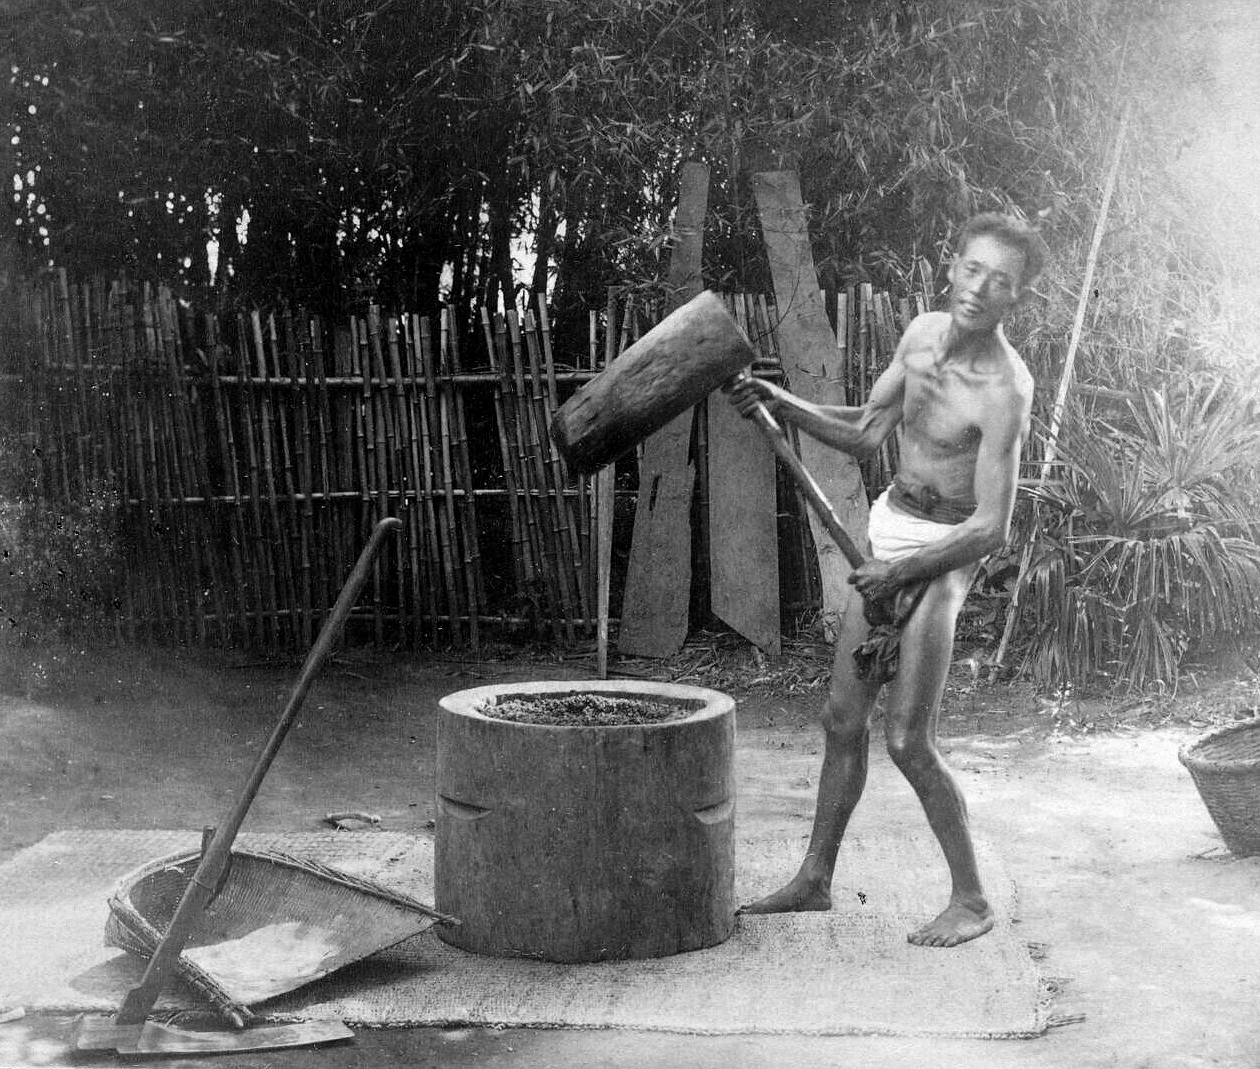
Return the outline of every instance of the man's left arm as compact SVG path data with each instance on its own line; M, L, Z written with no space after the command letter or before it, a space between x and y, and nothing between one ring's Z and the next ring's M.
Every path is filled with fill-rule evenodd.
M988 414L981 426L974 480L976 508L973 514L942 538L895 563L871 560L854 572L850 580L864 597L878 599L889 597L900 587L917 580L934 578L981 559L1002 546L1008 538L1018 479L1018 465L1027 419L1028 404L1024 398L1010 398L1007 403L988 406Z

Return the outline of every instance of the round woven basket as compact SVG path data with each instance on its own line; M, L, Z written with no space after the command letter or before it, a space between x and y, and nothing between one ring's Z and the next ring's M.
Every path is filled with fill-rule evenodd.
M1260 716L1213 730L1181 748L1179 758L1189 771L1210 814L1231 853L1240 857L1260 854Z

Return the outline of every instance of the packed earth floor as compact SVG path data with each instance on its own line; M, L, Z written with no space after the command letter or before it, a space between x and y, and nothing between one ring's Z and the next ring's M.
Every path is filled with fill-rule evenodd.
M359 1030L350 1043L315 1049L161 1059L157 1064L238 1067L636 1067L1009 1067L1031 1069L1253 1067L1260 1064L1260 858L1236 859L1227 852L1176 752L1212 724L1255 714L1260 692L1255 676L1240 664L1190 678L1174 699L1051 702L1022 687L980 682L960 663L951 678L941 722L942 745L966 792L975 831L996 846L1018 886L1020 929L1055 985L1055 1026L1038 1039L993 1041L881 1037L689 1036L649 1032L442 1028ZM53 831L75 828L198 829L224 813L284 706L299 666L159 650L50 651L0 675L0 862ZM246 831L316 831L331 810L379 813L387 830L425 836L433 829L434 713L441 694L492 682L593 677L593 656L489 656L456 660L373 656L347 652L325 667L249 814ZM738 699L737 829L799 836L808 830L821 752L814 716L826 685L826 659L813 650L770 661L715 646L692 648L674 662L620 662L619 673L715 686ZM0 1066L118 1064L117 1056L75 1057L69 1050L70 1018L30 1014L0 1027ZM868 791L854 818L854 832L875 837L885 825L922 820L913 795L884 753L876 730ZM925 918L943 903L923 902Z

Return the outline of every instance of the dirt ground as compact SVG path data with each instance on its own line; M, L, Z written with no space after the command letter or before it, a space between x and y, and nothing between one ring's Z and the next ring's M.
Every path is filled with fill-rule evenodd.
M1019 887L1021 930L1056 983L1058 1025L1038 1040L980 1042L877 1037L695 1036L610 1031L455 1029L360 1030L352 1042L322 1049L165 1060L159 1064L237 1067L720 1067L1138 1067L1260 1067L1260 860L1229 856L1176 752L1209 724L1253 714L1260 688L1245 671L1222 681L1191 678L1178 699L1100 703L1051 702L1006 684L975 684L964 662L951 679L940 733L968 798L976 832L995 844ZM197 828L220 817L269 734L297 675L297 664L252 663L160 649L50 652L36 671L10 672L0 695L0 861L54 830L73 828ZM344 655L326 667L250 813L247 830L317 830L330 809L377 812L389 831L424 833L432 820L434 713L438 696L464 687L525 678L590 678L594 659L539 656L462 661ZM804 834L811 814L820 743L812 718L825 684L825 663L800 655L768 663L716 647L653 669L657 677L720 686L738 698L739 832ZM0 1066L116 1064L116 1059L77 1060L68 1052L69 1019L33 1015L0 1027ZM874 836L887 821L920 819L915 800L876 740L867 795L854 818L854 832Z

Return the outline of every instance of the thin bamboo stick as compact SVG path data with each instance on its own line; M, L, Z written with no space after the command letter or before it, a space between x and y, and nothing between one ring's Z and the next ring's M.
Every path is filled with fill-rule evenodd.
M162 493L170 501L182 496L182 473L171 413L169 384L165 377L160 335L152 287L146 282L142 290L142 318L145 342L144 379L147 390L146 406L152 455L155 459L155 468L160 473ZM161 540L161 554L169 569L173 613L179 622L179 640L190 643L196 631L196 615L195 602L199 595L196 561L184 565L176 558L180 548L187 548L187 539L182 522L182 511L177 504L162 505L167 537Z
M305 388L297 395L293 423L296 481L292 499L299 522L299 569L302 606L302 646L309 649L315 632L316 566L317 548L320 542L312 494L314 487L314 415L316 408L309 329L304 311L299 307L298 318L301 327L296 327L288 304L284 307L282 348L305 383Z
M519 321L515 310L508 310L506 318L509 334L514 385L519 404L518 426L523 433L535 491L530 500L536 501L545 573L552 582L556 597L553 601L553 614L557 608L563 613L562 623L565 639L571 643L573 639L572 619L574 614L561 559L563 548L558 528L558 514L550 508L547 467L541 451L541 445L534 409L524 381L524 355Z
M479 613L485 609L485 595L478 529L478 519L467 429L466 412L463 394L455 384L451 375L462 370L457 322L452 309L448 306L443 310L448 346L441 355L444 392L449 393L454 425L454 459L459 480L465 491L462 499L464 563L467 578L470 642L474 650L480 649Z
M278 645L280 631L275 614L278 604L275 569L271 566L271 543L266 532L263 509L263 478L259 465L260 444L256 428L255 406L252 388L241 389L239 401L235 408L239 416L241 435L244 439L253 530L249 552L253 574L259 577L258 584L262 597L263 619L266 624L265 638L269 646ZM237 360L242 372L249 366L249 330L244 316L237 316Z
M142 411L145 400L141 359L136 345L135 307L124 287L119 289L120 314L126 375L125 387L129 435L132 456L131 469L134 479L131 489L139 500L135 520L135 529L142 548L143 578L137 593L151 635L175 633L176 627L174 619L168 616L170 608L166 593L165 569L156 532L159 519L149 501L157 495L155 466L146 462Z
M526 592L526 597L537 604L550 620L555 641L561 642L560 599L554 581L554 575L546 556L546 539L538 497L532 488L534 481L533 467L527 458L526 445L527 434L524 411L517 391L507 317L495 315L495 333L501 358L504 403L514 443L522 506L534 569L533 586Z
M253 637L248 626L249 596L241 554L247 536L244 519L236 450L230 412L226 404L217 374L208 375L225 488L231 493L232 504L226 507L230 564L233 581L233 593L241 626L241 634L247 646L251 644ZM206 351L212 372L220 365L223 353L218 334L218 324L214 316L206 315Z
M194 487L205 486L199 479L197 458L201 452L194 446L188 390L183 378L182 353L173 302L168 289L162 286L157 289L154 305L159 350L157 356L164 366L165 382L158 380L166 402L166 422L170 429L169 446L174 458L173 469L181 495ZM222 614L222 603L217 599L218 585L214 571L214 555L206 540L206 524L186 507L176 507L172 510L178 533L177 543L185 545L191 567L183 569L191 595L189 603L198 644L204 647L208 641L206 623L208 594L217 611Z
M435 481L433 470L432 430L429 416L427 392L420 391L413 381L409 388L412 392L412 411L419 422L419 454L422 467L422 499L426 553L429 581L427 591L432 645L437 646L439 633L439 586L445 579L438 537L437 511L434 499ZM411 367L423 369L429 327L427 320L413 314L410 318Z
M596 476L595 493L596 621L597 673L599 679L606 679L608 674L609 621L611 574L611 557L615 509L615 463L600 469ZM615 356L617 331L616 316L617 304L614 292L610 286L608 293L605 326L605 368Z
M493 401L510 525L512 530L512 563L515 586L518 594L524 596L533 573L533 563L530 558L527 536L521 515L522 505L518 495L519 480L511 448L511 433L507 423L503 393L502 379L497 376L499 366L489 312L483 305L479 312L490 366L496 374L496 382L493 391Z
M543 434L547 442L555 474L559 506L564 514L565 526L571 537L571 566L575 579L580 615L590 618L593 610L593 594L584 560L589 548L589 515L586 505L586 481L580 476L573 477L550 436L549 429L559 404L556 366L552 346L550 325L545 296L540 294L537 301L542 354L547 383L547 391L544 398ZM567 491L571 480L575 485L575 492L572 498Z
M566 482L558 452L547 431L550 421L550 411L542 373L536 322L531 312L527 311L523 331L529 361L532 386L531 406L532 428L539 457L544 462L545 490L557 540L556 545L561 576L572 610L570 616L588 615L588 608L585 604L580 577L580 559L574 522L564 494Z
M331 493L342 486L338 479L338 471L333 462L332 441L335 425L335 418L326 382L326 354L324 324L317 316L310 321L311 363L314 379L316 419L319 448L319 488L324 497L321 506L322 526L326 536L320 542L322 564L317 573L320 582L319 601L319 622L321 627L334 600L333 577L345 574L341 566L345 559L340 511L329 500Z
M387 323L387 348L398 437L399 465L402 475L400 485L403 495L398 514L404 523L405 568L403 564L404 550L400 547L398 555L400 575L399 594L400 615L410 620L410 633L405 628L401 639L413 648L419 644L422 632L421 593L425 581L419 549L421 542L420 509L411 495L421 492L421 480L415 427L403 383L406 340L402 335L404 322L392 316Z
M373 522L389 514L389 487L394 483L391 468L393 453L391 437L390 416L383 391L373 384L369 389L367 408L372 426L371 435L375 445L376 511ZM381 323L379 306L370 304L366 321L367 343L365 350L365 377L369 374L378 382L384 382L384 363L380 339ZM396 542L376 557L373 566L373 615L377 646L382 645L384 633L383 603L384 591L384 575L397 548Z
M455 512L453 490L449 475L449 432L437 392L433 343L430 321L426 317L421 319L421 351L425 380L425 400L431 446L432 464L437 480L441 483L442 507L436 508L439 549L447 599L451 639L455 645L463 645L462 630L459 623L463 610L454 568ZM435 432L441 433L440 442L432 438Z

